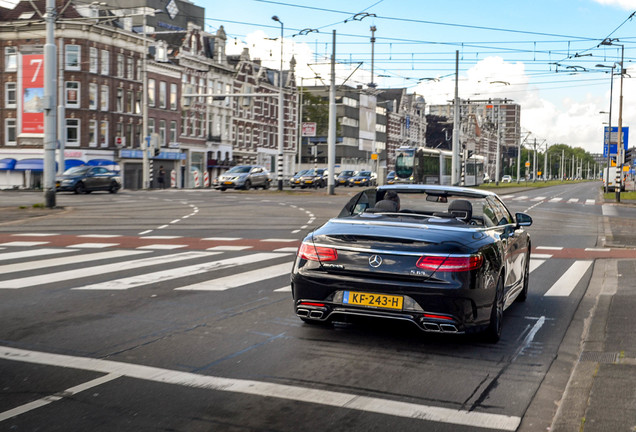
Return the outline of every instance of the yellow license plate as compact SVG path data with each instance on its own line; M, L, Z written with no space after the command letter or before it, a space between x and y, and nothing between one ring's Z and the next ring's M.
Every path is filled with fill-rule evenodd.
M401 310L403 306L403 296L398 296L360 292L344 291L343 296L343 304L366 306L368 306Z
M231 181L225 181L224 184L229 185L233 184L233 182Z

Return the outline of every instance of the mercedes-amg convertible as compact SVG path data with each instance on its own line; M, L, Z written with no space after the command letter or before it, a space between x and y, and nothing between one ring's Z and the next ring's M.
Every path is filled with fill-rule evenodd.
M527 298L531 244L529 235L524 228L532 224L532 218L524 213L512 214L495 193L473 189L430 185L394 185L368 189L354 196L338 216L308 235L299 248L292 272L291 281L295 312L306 323L325 323L352 315L408 321L425 331L455 334L482 331L489 341L497 342L501 336L503 311L515 301L523 301Z

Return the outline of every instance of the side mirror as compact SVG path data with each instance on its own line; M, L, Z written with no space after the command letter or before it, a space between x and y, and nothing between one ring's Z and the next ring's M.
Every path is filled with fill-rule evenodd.
M520 226L531 226L533 222L531 216L525 213L516 213L515 218L516 216L517 225Z

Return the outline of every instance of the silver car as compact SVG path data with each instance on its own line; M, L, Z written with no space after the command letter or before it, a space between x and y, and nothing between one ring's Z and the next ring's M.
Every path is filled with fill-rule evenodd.
M262 166L254 165L239 165L232 168L225 173L221 175L213 181L213 187L222 191L232 188L235 189L243 189L248 190L252 188L262 187L264 189L269 189L271 181L268 170Z

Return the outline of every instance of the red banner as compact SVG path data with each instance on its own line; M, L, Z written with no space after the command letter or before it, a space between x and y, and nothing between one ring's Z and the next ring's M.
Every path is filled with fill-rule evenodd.
M21 133L30 134L44 134L44 112L43 108L44 86L44 54L35 54L33 55L22 55L22 110Z

